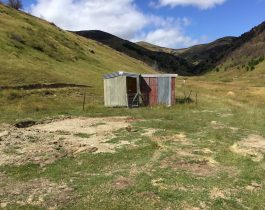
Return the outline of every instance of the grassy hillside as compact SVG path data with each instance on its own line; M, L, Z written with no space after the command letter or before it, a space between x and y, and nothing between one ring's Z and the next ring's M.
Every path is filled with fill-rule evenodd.
M259 68L259 64L264 62L265 58L265 22L263 22L263 23L244 34L235 40L229 51L226 55L218 64L219 64L219 68L222 69L226 70L235 68L239 70L241 69L244 70L248 71L252 71Z
M35 118L39 116L50 116L54 115L81 112L82 110L83 96L86 92L86 104L103 103L103 83L102 74L109 73L115 71L124 71L144 73L152 73L155 71L142 62L114 50L95 41L78 36L70 32L64 31L57 27L53 24L40 19L4 6L0 3L0 89L4 86L17 86L35 84L43 84L62 83L84 85L90 86L87 88L70 88L25 90L0 90L0 110L1 120L5 121L9 121L20 118Z
M219 61L225 56L232 44L236 39L235 37L225 37L212 42L207 44L203 44L194 46L188 48L180 49L175 49L165 48L150 44L150 43L143 42L139 42L138 45L139 45L153 51L162 52L166 52L171 54L177 57L180 57L185 60L192 66L191 70L193 74L201 74L212 69L217 65L217 61Z
M174 50L174 49L162 47L146 42L142 41L135 43L140 46L150 50L152 51L159 52L163 52L172 54Z
M217 40L211 43L199 45L177 50L165 48L143 42L137 43L141 46L154 51L158 51L167 52L184 59L193 66L192 72L195 74L200 74L210 72L212 77L220 78L233 79L233 77L240 77L244 80L253 80L263 78L264 73L265 59L265 22L264 22L238 37L225 37ZM216 72L222 72L217 75Z
M228 50L229 49L236 38L234 37L224 37L213 42L206 44L199 45L195 46L185 49L175 50L173 53L174 55L179 56L185 59L195 65L195 67L194 71L197 73L203 73L212 69L216 64L216 62L220 61L226 54Z
M29 15L4 6L0 3L0 86L11 85L20 85L40 83L71 83L89 85L96 89L102 89L100 80L103 74L119 70L135 72L153 72L153 70L142 62L125 55L117 52L92 40L86 39L69 32L61 30L53 24Z
M153 67L154 69L165 72L176 73L180 75L192 75L193 65L188 62L184 59L162 51L156 52L145 48L141 46L126 40L120 38L108 33L101 31L96 30L94 31L80 31L76 33L84 37L98 41L116 50L132 57L136 59L140 60Z

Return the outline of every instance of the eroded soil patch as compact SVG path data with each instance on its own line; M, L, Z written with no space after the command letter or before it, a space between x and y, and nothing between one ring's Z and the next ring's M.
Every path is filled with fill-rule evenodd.
M29 163L43 164L41 165L49 164L63 157L70 156L74 156L82 152L91 152L95 153L108 152L115 152L116 149L131 143L129 141L124 141L113 144L108 143L109 140L116 137L115 132L121 129L124 129L128 127L132 121L132 119L125 117L110 117L108 118L71 118L54 120L41 124L37 124L27 128L22 128L20 129L14 126L8 125L4 125L0 126L0 165L21 165Z
M251 157L252 160L256 162L261 162L259 161L263 160L265 151L265 138L261 136L257 135L249 135L248 137L239 142L235 144L230 148L232 152L243 155L243 156L247 156Z
M18 205L22 206L29 205L42 207L48 209L56 209L70 203L74 200L73 190L64 183L59 184L52 182L47 179L37 179L31 180L27 182L17 181L13 179L9 178L3 173L0 176L1 180L0 195L0 203L2 208L3 208L9 205Z

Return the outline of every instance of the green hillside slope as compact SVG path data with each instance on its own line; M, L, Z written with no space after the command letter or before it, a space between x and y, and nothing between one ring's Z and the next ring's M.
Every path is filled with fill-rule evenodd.
M157 52L163 52L172 54L174 51L174 49L163 47L158 46L144 41L139 41L141 42L136 42L136 44L149 50Z
M232 46L229 51L223 59L219 62L220 66L226 69L236 67L239 69L254 70L256 66L257 66L265 60L265 22L263 22L263 23L253 28L253 29L246 33L242 35L234 41Z
M221 60L224 57L231 47L233 42L236 40L236 37L225 37L210 43L193 46L188 48L180 49L175 49L165 48L150 44L151 43L142 42L138 42L137 44L150 50L160 52L166 52L171 54L177 57L179 57L185 60L192 66L191 70L193 74L201 74L213 69L217 64L217 62Z
M101 31L95 30L90 31L82 31L74 32L82 36L91 39L95 40L114 49L118 51L134 58L142 61L151 66L157 70L164 72L176 73L180 75L193 75L193 65L188 62L184 59L162 51L156 52L145 48L132 42L120 38L111 34Z
M57 27L55 25L22 12L17 11L0 4L0 82L0 86L9 86L30 84L43 83L66 83L90 85L96 88L102 87L100 81L103 74L120 70L126 71L151 73L153 70L142 62L125 55L117 52L92 40L86 39L69 32L64 31Z

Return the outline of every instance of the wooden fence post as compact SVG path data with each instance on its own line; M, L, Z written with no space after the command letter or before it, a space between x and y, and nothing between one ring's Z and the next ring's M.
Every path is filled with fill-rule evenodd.
M86 93L84 93L83 104L83 111L85 111L85 107L86 97Z

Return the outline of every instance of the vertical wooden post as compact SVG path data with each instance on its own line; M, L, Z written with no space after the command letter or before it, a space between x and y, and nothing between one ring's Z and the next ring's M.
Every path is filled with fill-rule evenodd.
M86 93L84 93L83 104L83 112L85 110L85 106L86 98Z

